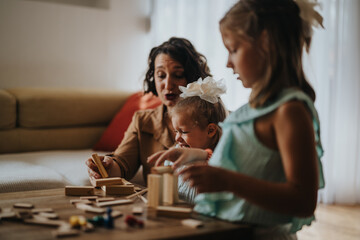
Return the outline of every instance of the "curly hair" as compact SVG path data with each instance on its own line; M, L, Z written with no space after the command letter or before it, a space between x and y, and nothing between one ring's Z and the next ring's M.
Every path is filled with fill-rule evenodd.
M308 50L311 42L311 37L308 33L312 28L300 18L300 10L297 4L292 0L243 0L237 2L225 15L220 21L220 32L229 31L241 40L247 41L256 45L262 32L266 31L269 48L269 52L263 54L268 64L267 70L265 75L254 88L250 96L250 105L253 107L261 107L275 98L282 89L292 87L299 88L315 101L315 92L305 77L302 64L302 54L304 47Z
M206 60L205 56L198 52L196 50L189 40L183 38L171 37L169 40L156 47L152 48L149 55L148 60L148 67L143 84L144 92L147 93L151 92L155 95L158 95L156 90L154 78L155 58L160 54L167 54L172 58L177 61L182 65L184 69L184 74L188 84L195 81L199 78L204 78L210 76L212 76Z

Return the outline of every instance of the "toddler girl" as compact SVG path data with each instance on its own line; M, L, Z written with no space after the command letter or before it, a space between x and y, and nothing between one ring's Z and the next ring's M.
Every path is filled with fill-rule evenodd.
M219 96L225 92L226 88L221 81L217 82L209 76L203 80L201 78L196 82L188 84L187 87L179 87L182 92L180 96L182 98L169 112L175 133L176 148L200 148L212 153L212 152L217 144L221 135L221 129L218 125L218 123L223 122L227 115L227 112L221 99ZM188 183L183 181L181 176L179 176L178 181L179 198L193 204L196 194L196 189L190 187ZM172 161L165 161L164 166L172 165Z

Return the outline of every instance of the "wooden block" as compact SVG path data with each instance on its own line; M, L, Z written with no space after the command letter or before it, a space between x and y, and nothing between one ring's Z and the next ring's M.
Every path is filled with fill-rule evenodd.
M11 207L9 208L4 208L3 207L2 212L12 212L13 210Z
M96 203L96 206L99 207L104 207L116 205L120 205L133 203L133 201L129 199L119 199L121 200L108 201Z
M27 203L16 203L12 206L15 208L23 208L30 209L34 207L33 204Z
M187 226L193 228L198 228L203 226L203 222L198 220L192 219L185 219L181 221L182 225Z
M58 219L59 217L57 213L41 212L40 211L38 215L49 219Z
M146 204L148 203L148 201L144 196L138 195L136 196L139 198Z
M164 175L163 173L163 204L166 205L170 205L170 206L177 202L178 202L178 177L175 175L169 173L165 173Z
M151 207L147 207L147 216L145 216L149 219L155 219L157 216L157 212L156 208Z
M162 200L162 186L163 188L162 179L162 175L154 174L148 174L147 180L148 184L148 197L147 195L148 201L148 205L149 207L153 207L155 208L161 204Z
M97 196L81 196L80 199L83 200L91 200L89 201L94 200L95 200L99 197Z
M141 215L143 212L143 208L141 207L133 207L132 212L134 215Z
M162 216L180 218L190 218L192 212L192 208L177 207L171 206L157 206L156 208L156 212L157 216Z
M169 173L173 173L173 168L170 166L160 166L156 167L152 167L151 169L151 173L154 174L160 174Z
M112 218L115 218L113 219L123 216L123 213L122 212L117 210L113 210L111 213ZM108 217L107 216L107 214L104 214L104 218Z
M95 179L95 186L98 187L112 185L123 185L123 183L122 178L118 177L114 177L112 178L107 178L99 179Z
M60 238L66 237L75 236L79 235L79 231L75 229L71 229L71 228L68 230L58 230L52 231L52 235L55 237Z
M100 198L96 199L96 202L99 203L99 202L112 201L116 199L113 197L103 197L105 198Z
M4 211L0 213L0 220L3 219L11 219L16 218L19 216L15 213L17 212L12 212L8 211L4 212Z
M60 226L64 224L66 224L66 222L61 220L51 220L44 217L39 216L35 215L34 214L33 218L29 219L25 219L24 222L30 224L40 225L47 226L52 226L56 227Z
M94 187L90 186L66 186L65 189L65 195L68 196L79 196L90 195L94 195Z
M64 237L75 236L79 235L79 231L75 229L72 229L70 225L69 224L66 224L62 225L56 230L52 232L52 235L55 237Z
M132 183L128 181L124 178L122 178L124 186L125 185L134 185Z
M71 199L70 202L72 204L82 203L85 204L92 204L92 202L88 200L75 199Z
M93 157L94 162L98 168L100 173L103 178L107 178L109 177L100 159L97 154L92 154L92 159Z
M88 205L80 203L78 203L77 205L76 203L76 208L83 210L87 212L99 214L103 214L105 211L105 209L99 207L95 207Z
M26 210L24 211L18 211L17 214L18 219L23 219L21 220L28 219L29 219L33 217L33 216L32 212Z
M54 212L52 208L35 208L30 211L34 214L42 212Z
M134 186L132 185L111 185L109 186L103 186L102 188L105 192L106 194L113 195L129 195L133 193L134 193Z
M146 187L145 189L141 190L141 191L125 197L125 198L130 199L132 198L146 193L148 190Z

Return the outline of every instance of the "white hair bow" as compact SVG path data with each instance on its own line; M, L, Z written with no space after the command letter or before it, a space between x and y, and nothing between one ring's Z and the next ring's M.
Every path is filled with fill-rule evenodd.
M312 33L311 31L311 27L317 27L321 26L323 29L323 17L314 8L320 4L316 2L318 1L316 0L294 0L297 4L300 10L300 16L303 21L308 25L309 30L308 34L310 37Z
M203 80L200 78L195 82L188 84L187 87L179 86L179 90L180 89L182 93L179 97L185 98L189 97L198 96L202 99L203 99L213 104L218 102L220 95L225 93L226 91L226 87L222 80L216 81L211 77L207 77Z

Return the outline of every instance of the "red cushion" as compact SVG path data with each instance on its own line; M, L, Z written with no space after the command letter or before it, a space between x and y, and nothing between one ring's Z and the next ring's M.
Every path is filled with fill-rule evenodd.
M161 100L155 96L151 93L143 95L143 92L137 92L128 98L124 105L112 120L107 128L104 132L99 141L93 146L93 150L98 151L114 151L121 142L128 127L132 119L134 113L138 110L142 110L147 109L154 108L161 105Z

